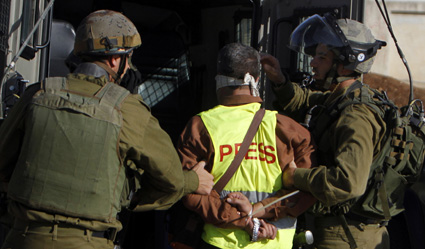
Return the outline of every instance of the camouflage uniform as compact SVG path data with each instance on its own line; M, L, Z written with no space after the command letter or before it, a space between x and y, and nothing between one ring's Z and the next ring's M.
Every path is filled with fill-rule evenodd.
M317 248L357 248L371 248L389 248L388 232L381 221L357 217L350 213L343 215L347 211L347 201L361 196L365 192L373 159L379 153L387 125L377 112L365 104L348 105L336 114L336 106L343 106L361 93L362 84L358 80L362 74L367 73L370 69L377 51L387 43L375 39L368 27L358 21L347 19L338 19L331 13L327 13L323 16L313 15L298 26L291 35L289 48L314 57L311 64L317 79L326 81L321 85L327 89L323 91L313 91L290 82L288 79L271 74L274 80L273 89L278 98L279 106L289 116L302 123L307 123L306 113L311 115L310 130L318 146L318 167L310 169L296 169L293 175L294 187L312 193L320 202L312 209L315 219L314 243ZM373 98L373 93L367 89L361 98ZM354 239L350 239L350 233Z
M317 126L321 131L312 131L313 135L318 146L318 163L319 167L311 169L296 169L294 177L294 184L296 188L312 193L325 207L330 207L359 196L365 191L368 177L373 158L380 151L380 143L385 132L385 124L381 117L365 105L353 105L344 109L339 118L325 128L318 126L326 114L316 116ZM295 118L301 123L304 119L303 111L315 105L324 105L323 109L332 105L340 96L344 95L348 87L344 88L338 88L332 92L320 92L303 89L293 83L288 83L281 86L275 86L274 90L279 99L279 103L288 115ZM350 248L344 231L340 222L334 214L324 214L327 210L322 208L316 216L315 223L316 227L314 235L315 244L316 248ZM347 219L350 229L359 248L388 248L388 236L385 226L381 226L377 223L367 224L366 220ZM355 93L359 92L358 88Z

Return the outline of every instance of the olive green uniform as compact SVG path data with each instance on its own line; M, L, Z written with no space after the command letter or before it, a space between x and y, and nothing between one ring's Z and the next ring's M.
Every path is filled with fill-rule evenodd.
M160 210L167 209L183 196L196 190L198 186L198 178L195 172L182 170L179 158L168 135L161 128L157 120L152 116L148 107L143 102L139 95L128 95L121 104L122 124L118 140L117 154L121 163L132 173L127 175L135 175L140 181L140 187L133 197L135 211ZM113 233L120 230L123 225L115 218L107 222L93 219L88 219L44 211L31 208L16 201L11 201L9 205L9 212L15 219L11 232L3 248L44 248L48 245L52 248L109 248L113 247L112 241L95 236L109 230ZM21 145L25 142L25 126L29 125L26 120L26 112L34 95L40 88L39 83L29 87L0 128L0 179L4 187L9 182L20 154ZM69 82L68 90L89 96L94 96L107 82L104 76L97 78L80 74L69 74L68 78L73 80ZM128 188L124 188L122 195L124 199L131 196Z
M318 161L319 167L310 169L297 168L294 175L294 184L296 188L309 192L321 202L322 207L319 213L316 213L316 220L315 245L319 248L350 248L346 236L339 220L330 211L331 207L362 195L366 188L369 173L373 158L378 154L383 136L385 132L385 124L381 117L370 108L364 104L351 105L345 108L335 120L329 124L326 107L328 108L347 92L348 87L335 89L334 91L322 92L305 89L293 83L288 83L281 85L274 85L274 90L278 98L279 104L288 115L300 122L304 122L305 112L316 105L312 120L316 122L312 132L318 146ZM364 220L348 219L349 227L359 248L389 248L384 244L388 242L386 228L376 224L370 224ZM360 89L355 89L352 94L359 94Z

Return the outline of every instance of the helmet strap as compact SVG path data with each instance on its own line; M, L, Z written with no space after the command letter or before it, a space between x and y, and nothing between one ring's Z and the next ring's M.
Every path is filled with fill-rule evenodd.
M127 58L127 54L123 54L119 57L121 58L120 63L117 74L117 79L115 79L115 83L119 84L121 80L121 77L124 71L126 63L128 56Z
M349 75L339 76L337 72L337 67L338 63L336 62L335 62L332 67L330 71L328 73L327 77L324 82L323 87L326 90L330 90L333 85L335 86L344 81L355 78L358 78L358 75Z
M107 64L101 61L94 61L93 63L97 65L107 71L108 73L113 79L115 83L118 83L120 78L119 78L117 73L110 68Z
M338 83L336 79L337 77L337 64L338 63L334 62L331 68L327 74L326 73L326 78L322 80L315 80L314 85L315 88L322 91L326 91L329 90L332 85L332 84L336 84Z

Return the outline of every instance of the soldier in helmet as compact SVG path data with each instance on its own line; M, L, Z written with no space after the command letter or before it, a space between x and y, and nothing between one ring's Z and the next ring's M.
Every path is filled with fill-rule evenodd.
M365 193L370 169L374 156L378 153L386 128L385 122L377 112L380 107L372 108L365 104L347 105L337 116L330 113L337 106L342 106L352 100L352 96L357 96L361 94L361 98L373 98L373 92L361 83L361 76L370 70L377 50L386 43L375 39L370 30L362 23L347 19L337 19L329 14L324 16L314 15L299 25L291 35L290 48L313 56L311 64L316 82L322 90L316 91L301 88L298 84L293 83L281 72L278 60L270 55L264 55L261 60L264 69L271 82L280 106L285 113L308 126L318 146L318 167L310 169L290 168L283 173L287 183L286 187L292 187L312 193L320 202L313 208L315 228L314 238L316 248L389 248L388 232L385 226L380 220L370 219L348 212L346 202ZM307 113L312 121L307 123L304 118Z
M140 96L131 94L125 89L117 84L128 69L132 50L141 44L141 39L133 23L122 14L108 10L99 10L87 16L77 30L74 52L83 60L73 73L64 78L48 78L40 83L30 86L2 125L0 131L0 180L7 186L10 212L15 220L2 248L113 248L114 235L123 227L117 219L117 214L123 206L138 211L167 209L183 196L192 192L207 194L212 190L213 178L203 167L205 163L200 163L192 170L183 170L178 156L168 135L161 128Z

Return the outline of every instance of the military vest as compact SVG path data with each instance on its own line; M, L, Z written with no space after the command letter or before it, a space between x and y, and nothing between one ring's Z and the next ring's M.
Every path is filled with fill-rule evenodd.
M349 105L366 105L385 122L385 132L380 144L380 150L376 152L370 168L366 189L362 196L343 202L331 207L326 207L319 203L314 206L313 211L322 214L330 214L337 215L340 219L351 248L357 248L356 242L347 225L346 216L353 219L368 219L385 226L390 219L404 211L404 196L406 189L416 182L422 173L425 153L425 124L423 114L424 110L422 101L417 99L399 109L385 94L357 81L348 88L344 94L331 105L326 107L326 112L319 113L317 117L320 121L316 127L310 127L318 144L320 154L325 155L329 150L322 138L329 136L329 128L333 126L343 110Z
M269 197L273 196L278 190L282 188L282 172L278 160L276 145L276 111L266 111L262 122L240 166L219 195L223 198L230 192L240 192L247 196L251 203L255 203ZM211 172L216 183L226 171L237 153L239 148L256 112L260 107L260 103L252 103L240 106L218 106L205 112L199 114L207 129L213 143L215 152L214 161L214 165ZM205 224L202 237L204 241L220 248L263 248L265 245L268 248L292 248L292 240L295 230L296 219L290 217L281 219L274 223L278 229L277 237L273 240L264 240L256 242L251 242L249 234L241 229L229 229L219 228L211 224Z
M35 94L29 107L25 123L25 135L19 158L8 187L8 197L16 201L38 210L81 218L98 220L108 222L114 220L121 207L120 200L125 180L125 171L119 156L118 139L122 123L122 116L120 110L120 105L129 94L127 90L112 83L107 83L93 96L69 90L68 83L78 79L69 77L67 78L48 78L42 85L42 89Z

